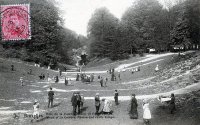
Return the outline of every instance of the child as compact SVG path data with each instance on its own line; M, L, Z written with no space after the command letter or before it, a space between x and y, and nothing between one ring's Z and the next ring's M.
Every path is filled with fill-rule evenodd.
M21 86L24 86L24 82L23 77L20 77Z
M158 72L159 70L158 64L157 63L155 70L155 72Z
M150 125L151 113L149 107L149 102L148 104L147 100L143 100L143 116L144 124L146 125Z
M33 117L34 119L38 119L39 117L39 104L37 100L36 99L33 105Z

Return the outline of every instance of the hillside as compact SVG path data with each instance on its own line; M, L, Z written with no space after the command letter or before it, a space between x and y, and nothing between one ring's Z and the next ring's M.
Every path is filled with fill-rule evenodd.
M64 83L64 77L72 78L76 77L76 72L63 72L58 83L54 83L53 76L59 75L59 71L50 70L40 67L36 67L31 64L24 63L23 61L16 61L4 59L0 59L0 78L1 82L0 95L0 116L1 118L0 123L5 124L12 124L17 120L13 118L13 113L19 113L21 117L18 122L21 125L29 125L31 118L23 118L24 113L32 114L32 104L35 99L39 100L40 106L41 114L52 112L53 113L61 113L59 112L71 113L72 109L71 104L71 96L74 91L78 91L85 95L85 110L82 112L86 114L95 112L95 108L93 105L93 98L97 91L101 97L113 100L113 94L115 89L118 89L120 96L119 95L120 106L113 106L114 113L112 116L115 118L104 121L103 119L93 119L89 120L85 119L79 119L75 120L71 119L63 119L57 120L47 119L37 122L37 124L61 124L67 122L70 124L79 124L84 123L90 124L94 122L97 124L111 124L120 123L142 125L142 99L149 98L150 104L150 108L152 112L153 118L151 122L155 125L176 125L179 123L182 125L187 125L191 122L191 125L198 125L199 121L199 116L197 114L200 106L199 101L199 89L192 92L194 88L199 88L199 74L200 70L199 63L200 57L199 52L187 52L184 57L179 57L176 53L155 55L148 55L141 58L126 60L117 65L118 62L114 62L120 72L121 68L126 70L121 72L121 82L117 77L117 81L110 81L110 76L108 73L98 73L103 65L94 67L96 71L94 82L86 84L80 81L75 81L72 79L71 85L65 86ZM172 90L175 94L177 93L176 97L177 111L173 116L168 113L168 108L162 109L162 104L158 102L157 97L162 94L169 95ZM138 99L138 104L139 120L130 120L127 112L128 102L133 91ZM50 109L47 108L47 103L48 99L47 92L50 86L52 86L55 93L54 107ZM98 75L109 78L109 80L106 87L100 87L97 77ZM39 76L42 72L47 76L47 72L52 79L49 83L46 78L40 81ZM128 70L138 66L142 67L140 71L133 74ZM21 86L19 79L24 73L25 86ZM154 69L158 63L160 67L160 72L154 72ZM189 85L194 85L186 91L180 91ZM15 66L15 71L11 71L11 64ZM32 69L32 74L27 74L30 68ZM191 112L186 114L185 116L186 112Z

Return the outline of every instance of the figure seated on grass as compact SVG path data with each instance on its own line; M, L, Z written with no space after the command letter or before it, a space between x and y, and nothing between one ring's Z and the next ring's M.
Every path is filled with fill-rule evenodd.
M102 99L101 109L101 113L104 114L112 114L113 112L112 108L112 104L111 100L106 99Z

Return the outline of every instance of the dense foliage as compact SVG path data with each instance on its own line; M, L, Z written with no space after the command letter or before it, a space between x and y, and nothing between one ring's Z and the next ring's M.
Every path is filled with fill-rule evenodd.
M200 22L199 18L200 14L200 4L199 0L177 0L173 3L169 1L165 3L165 7L156 0L136 0L131 7L127 9L120 21L115 17L105 8L101 8L96 10L93 15L88 24L88 36L90 43L90 55L93 57L108 57L114 60L119 59L126 58L130 57L127 55L137 53L141 54L145 52L150 48L154 48L157 52L161 52L170 50L173 46L183 46L189 49L193 45L197 46L199 43L200 31ZM172 4L177 3L174 5Z
M1 0L0 3L1 5L16 4L30 3L31 28L32 36L31 40L13 41L0 41L4 48L5 50L0 54L6 57L22 58L20 59L27 61L32 61L37 63L41 63L43 65L55 64L58 62L63 62L70 63L71 61L71 57L70 52L73 48L77 48L81 46L80 40L81 40L77 34L70 30L65 28L63 28L63 21L61 17L60 16L59 11L57 7L55 7L54 2L53 0L14 0L16 1L10 0Z

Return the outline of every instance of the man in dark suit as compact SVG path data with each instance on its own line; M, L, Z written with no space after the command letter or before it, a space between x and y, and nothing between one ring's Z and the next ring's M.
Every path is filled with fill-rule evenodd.
M94 114L98 114L99 113L100 105L100 100L99 93L96 93L95 100L96 113Z
M173 114L174 114L175 109L176 111L175 101L175 97L174 93L171 94L170 107L170 113Z
M77 101L77 93L74 92L71 98L71 102L73 107L73 115L76 115Z
M114 96L115 104L118 105L118 97L119 95L117 90L115 90Z
M80 113L81 100L80 92L77 92L76 98L77 100L78 113L79 115Z
M50 105L52 107L53 107L53 103L54 95L54 90L53 92L51 87L50 86L50 91L48 93L48 101L49 99L48 104L48 109Z

